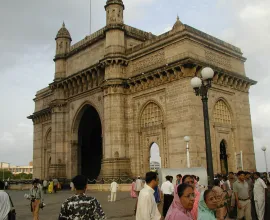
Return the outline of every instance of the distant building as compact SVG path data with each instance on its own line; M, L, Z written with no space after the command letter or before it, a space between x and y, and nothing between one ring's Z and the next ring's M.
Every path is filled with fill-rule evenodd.
M150 170L156 170L160 168L160 163L155 161L151 161L150 164Z
M8 169L10 167L10 163L2 162L0 162L0 169Z
M11 163L0 162L0 169L4 169L9 170L12 174L16 175L17 174L24 173L29 174L33 174L33 162L29 162L29 165L27 166L13 166L9 164Z

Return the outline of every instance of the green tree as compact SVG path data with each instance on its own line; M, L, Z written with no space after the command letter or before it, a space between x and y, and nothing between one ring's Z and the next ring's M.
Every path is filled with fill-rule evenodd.
M5 180L9 178L12 179L13 176L11 172L6 169L0 169L0 178L1 180Z

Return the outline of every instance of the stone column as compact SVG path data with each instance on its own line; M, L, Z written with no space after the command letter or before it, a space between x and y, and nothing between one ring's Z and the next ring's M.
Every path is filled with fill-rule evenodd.
M126 139L127 127L126 125L124 100L125 98L124 89L120 86L110 86L104 89L104 132L105 136L103 137L104 143L104 148L105 152L103 153L104 157L103 160L101 176L104 177L117 178L120 176L127 176L130 172L130 161L127 157L125 148L127 147Z
M67 177L66 176L66 154L67 142L65 136L66 131L65 130L65 124L66 108L66 104L61 101L54 101L51 106L52 110L52 128L51 141L52 139L51 148L51 164L49 172L50 177L63 178Z

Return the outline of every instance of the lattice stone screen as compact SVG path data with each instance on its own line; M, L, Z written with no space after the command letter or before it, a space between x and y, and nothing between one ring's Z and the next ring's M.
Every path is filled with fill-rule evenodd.
M230 124L232 123L230 110L229 109L225 102L221 100L219 100L216 104L214 108L214 122L226 124Z
M163 117L162 112L159 106L153 103L149 103L145 108L142 114L140 124L141 122L141 127L144 128L155 126L159 125L163 123Z

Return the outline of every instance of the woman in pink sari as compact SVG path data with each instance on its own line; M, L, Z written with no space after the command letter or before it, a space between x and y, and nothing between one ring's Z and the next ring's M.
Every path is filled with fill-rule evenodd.
M165 220L193 220L193 218L190 212L192 210L194 202L195 195L194 192L193 187L187 184L181 184L177 186L179 187L175 187L174 194L174 199L167 213Z
M133 179L133 182L132 182L130 194L132 198L137 198L137 195L135 190L135 186L136 182L135 184L135 179Z
M198 209L200 197L200 192L196 189L195 184L196 184L195 181L194 177L190 175L186 175L182 178L182 182L186 184L188 184L192 186L194 190L195 198L193 209L192 208L191 213L192 215L194 220L197 220L198 218Z

